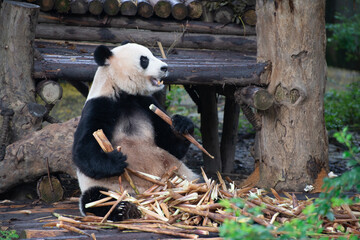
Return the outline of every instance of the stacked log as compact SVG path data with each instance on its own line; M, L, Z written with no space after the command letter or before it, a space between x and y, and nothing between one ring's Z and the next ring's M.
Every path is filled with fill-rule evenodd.
M52 11L62 14L70 13L83 15L87 13L98 16L103 13L109 16L140 16L144 18L149 18L153 16L165 19L172 18L178 21L186 19L198 19L203 18L203 21L210 22L216 22L226 24L233 22L240 24L244 23L254 27L256 22L255 5L255 1L251 0L240 0L233 4L229 4L215 8L208 4L218 4L214 1L186 0L25 0L29 2L36 2L40 7L41 11L47 12Z
M100 15L103 11L103 1L101 0L89 0L88 3L89 4L88 9L91 14L96 15Z
M149 17L153 16L153 8L149 1L150 0L138 0L138 5L137 3L138 9L138 15L145 18L151 18Z
M137 4L133 1L135 0L121 0L121 5L120 9L121 15L126 16L135 16L137 12Z
M157 16L161 18L167 18L170 16L171 12L171 5L169 1L165 0L150 0L150 2L153 7L154 11L156 15Z

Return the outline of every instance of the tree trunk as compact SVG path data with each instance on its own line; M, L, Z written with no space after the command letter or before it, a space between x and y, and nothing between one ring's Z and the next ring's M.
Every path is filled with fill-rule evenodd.
M33 4L8 1L4 1L0 13L0 44L1 42L0 55L0 107L13 109L14 113L11 124L10 142L20 139L24 135L40 128L41 122L38 118L31 115L27 109L28 104L35 102L35 84L32 79L33 59L33 43L35 35L35 29L39 10L39 6Z
M0 164L0 194L19 184L35 181L42 176L47 174L47 159L49 163L49 168L51 173L59 173L57 172L67 173L76 179L76 172L72 162L72 152L73 136L78 124L79 118L74 118L64 123L58 124L50 124L41 130L28 135L10 145L6 149L6 154L4 160Z
M328 146L324 118L324 112L323 99L325 87L325 75L326 71L325 52L326 37L325 32L325 0L289 0L279 1L257 0L256 8L257 18L257 51L258 61L270 61L272 65L272 73L264 81L269 84L268 91L274 95L276 104L268 110L262 112L262 128L260 134L260 174L259 187L272 187L278 190L302 191L307 184L312 184L323 167L328 171Z

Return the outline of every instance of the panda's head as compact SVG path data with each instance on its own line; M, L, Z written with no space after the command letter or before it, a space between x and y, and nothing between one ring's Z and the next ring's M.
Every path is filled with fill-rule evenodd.
M93 84L95 88L102 88L102 93L117 90L121 90L131 94L148 95L160 90L164 87L161 78L167 76L168 72L167 64L156 58L149 49L141 45L133 43L127 43L127 44L119 46L111 50L105 46L102 45L97 47L94 53L95 60L99 67L95 76ZM95 90L95 92L100 92Z

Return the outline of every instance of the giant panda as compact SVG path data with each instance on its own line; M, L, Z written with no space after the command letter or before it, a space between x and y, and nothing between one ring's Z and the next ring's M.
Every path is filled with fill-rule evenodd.
M173 126L170 126L148 108L152 103L161 108L151 95L165 87L160 80L168 74L167 64L153 56L149 49L141 45L133 43L128 43L111 49L102 45L98 46L94 53L94 60L99 65L83 109L79 123L74 135L73 152L73 161L76 167L78 180L81 191L79 206L83 216L89 213L99 216L104 216L108 211L110 207L85 208L85 204L105 197L99 190L119 190L118 176L122 174L127 166L132 169L161 177L166 172L173 166L179 166L178 173L190 180L198 178L181 160L185 155L190 144L181 134L186 133L193 133L194 125L190 119L180 115L172 116ZM108 219L115 221L140 217L140 213L135 205L129 202L122 201L111 214ZM121 152L115 151L108 153L103 152L93 136L93 132L101 128L114 147L121 146ZM138 190L142 192L150 187L151 183L136 177L132 176L134 182ZM122 185L129 193L134 192L127 181L122 177Z

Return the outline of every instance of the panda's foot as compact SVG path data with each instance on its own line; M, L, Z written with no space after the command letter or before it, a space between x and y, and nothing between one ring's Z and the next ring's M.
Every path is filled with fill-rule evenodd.
M81 196L80 201L80 210L83 215L87 215L89 213L101 217L105 216L112 206L94 207L89 208L85 208L86 204L91 202L105 198L107 196L99 192L102 191L108 191L108 189L101 187L92 187L84 192ZM109 216L107 220L116 221L120 221L128 219L137 218L141 218L141 213L138 209L136 205L130 202L126 201L121 201L115 208Z

